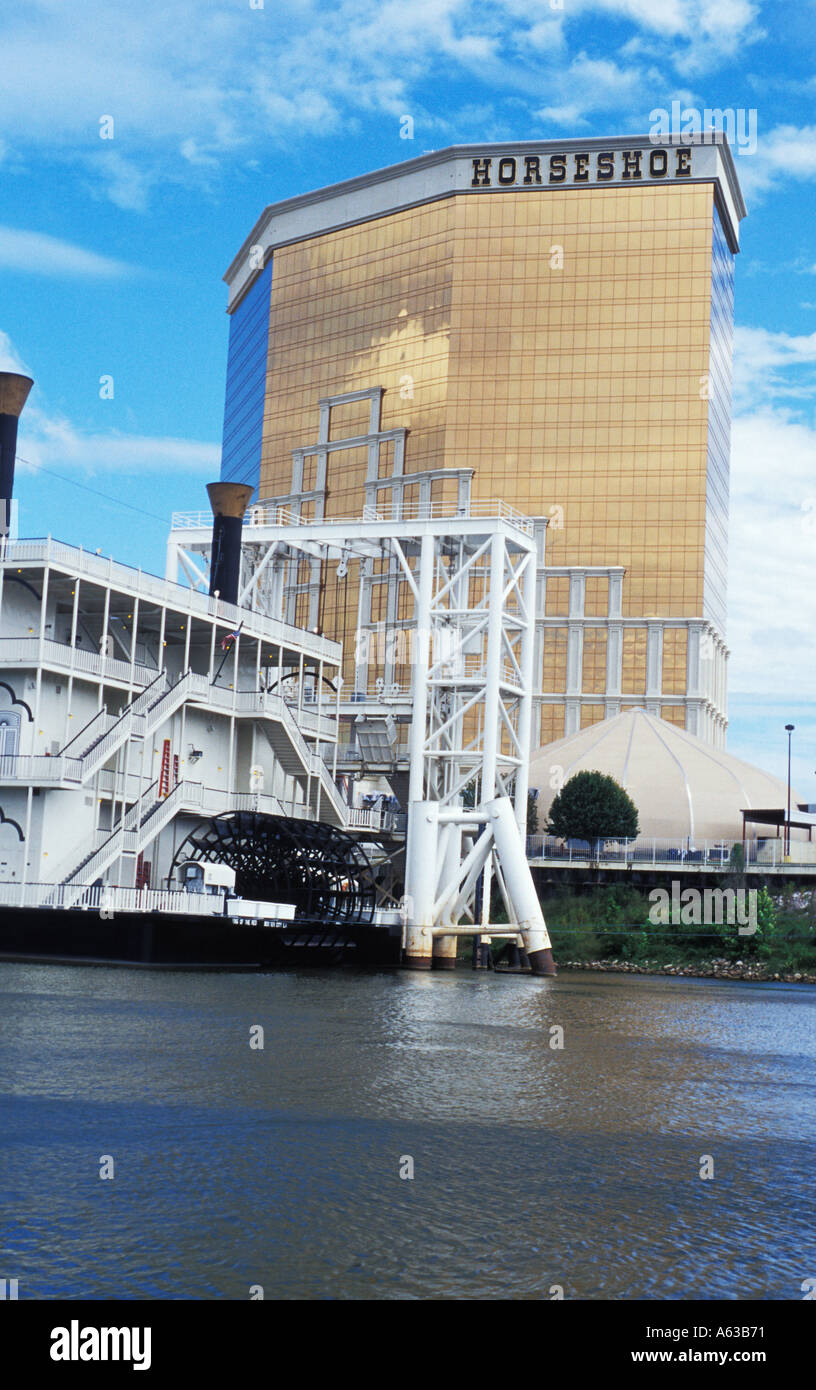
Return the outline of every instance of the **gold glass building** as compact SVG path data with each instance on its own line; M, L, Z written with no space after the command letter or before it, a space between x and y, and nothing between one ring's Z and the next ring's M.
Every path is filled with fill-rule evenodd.
M497 499L542 520L538 652L540 740L543 744L637 704L720 744L725 735L725 617L733 266L744 208L729 147L720 137L697 137L693 144L657 145L642 137L454 147L267 207L227 272L231 328L221 479L246 483L304 516L359 517L366 505L387 516ZM322 586L317 615L320 628L353 646L357 598L333 583ZM306 573L294 585L292 615L304 623L316 616Z

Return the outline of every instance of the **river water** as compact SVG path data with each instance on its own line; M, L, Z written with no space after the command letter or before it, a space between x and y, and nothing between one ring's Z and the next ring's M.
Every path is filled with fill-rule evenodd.
M580 973L548 981L459 970L455 975L307 970L265 974L173 973L6 963L0 966L0 1190L3 1200L0 1276L19 1279L19 1298L248 1298L254 1285L268 1298L556 1298L627 1299L800 1299L802 1280L816 1275L813 1210L816 988ZM99 1177L106 1157L113 1160L113 1179Z

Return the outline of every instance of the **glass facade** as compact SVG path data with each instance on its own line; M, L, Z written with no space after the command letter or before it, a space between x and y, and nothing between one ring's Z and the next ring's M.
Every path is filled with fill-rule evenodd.
M404 473L471 469L473 497L502 499L528 514L548 517L548 566L625 566L621 617L644 622L623 634L619 692L625 697L646 693L646 620L708 618L724 633L733 263L714 205L714 183L462 192L276 248L274 279L269 266L232 315L222 478L256 482L265 499L314 487L309 455L298 487L291 452L317 442L319 399L382 387L381 431L406 428ZM367 447L328 453L325 516L360 516L365 497ZM604 694L606 632L584 640L581 723L604 716L604 706L586 698ZM353 647L357 594L331 581L321 598L320 627ZM657 698L686 693L687 633L667 629ZM333 407L330 439L364 437L369 430L368 400ZM544 633L545 690L558 691L566 666L565 623ZM551 702L542 706L541 742L564 736L565 705ZM567 582L554 577L547 584L547 613L567 619ZM588 581L586 617L605 615L606 581ZM455 502L456 484L435 479L431 496ZM394 467L388 445L380 452L380 477ZM673 721L683 720L683 708L666 705Z
M269 328L269 307L273 265L271 260L231 316L228 354L225 409L222 444L221 480L250 484L257 489L260 480L261 448L265 400Z
M731 369L734 301L734 259L728 247L716 208L713 217L711 288L707 476L703 612L725 637L727 590L727 554L731 397Z

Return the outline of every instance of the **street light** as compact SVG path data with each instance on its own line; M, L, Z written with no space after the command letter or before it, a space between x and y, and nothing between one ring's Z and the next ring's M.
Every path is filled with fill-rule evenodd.
M790 855L790 829L791 807L791 737L794 730L795 726L791 724L786 724L785 729L788 734L788 753L787 776L787 814L785 840L785 858L788 859Z

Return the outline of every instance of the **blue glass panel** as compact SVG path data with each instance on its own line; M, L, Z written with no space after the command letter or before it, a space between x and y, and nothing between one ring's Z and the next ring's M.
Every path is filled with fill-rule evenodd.
M231 316L230 327L222 449L221 480L247 483L257 490L260 479L261 445L265 395L272 266L271 260Z

